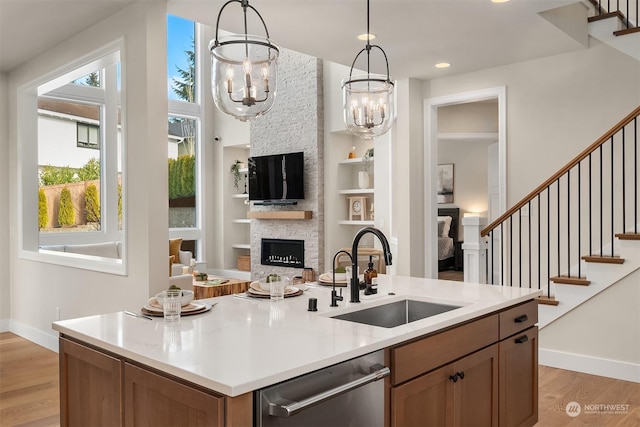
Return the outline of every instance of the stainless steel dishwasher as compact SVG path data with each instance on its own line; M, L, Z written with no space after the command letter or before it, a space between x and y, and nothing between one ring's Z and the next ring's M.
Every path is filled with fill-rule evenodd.
M319 427L360 426L365 427L384 426L384 381L380 380L389 375L390 369L384 366L383 350L334 365L269 387L256 392L259 406L258 427L286 426L307 427Z

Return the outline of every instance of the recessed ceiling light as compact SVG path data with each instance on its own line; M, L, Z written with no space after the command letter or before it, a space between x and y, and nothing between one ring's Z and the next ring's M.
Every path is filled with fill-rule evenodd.
M490 0L494 3L505 3L511 0Z
M374 34L365 34L367 33L359 35L358 34L357 38L362 41L367 41L367 37L369 37L369 40L372 40L376 38L376 35Z
M447 68L451 66L451 64L447 62L442 62L435 64L435 67L438 68Z

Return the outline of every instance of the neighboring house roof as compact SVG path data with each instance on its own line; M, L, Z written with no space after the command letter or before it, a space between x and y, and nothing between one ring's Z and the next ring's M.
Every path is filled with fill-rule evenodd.
M46 98L38 98L38 109L61 115L68 116L79 121L90 121L99 123L100 117L100 108L94 105L77 103ZM175 122L168 122L168 131L169 139L179 142L185 138L193 134L193 130L190 130L188 125L182 122L173 121Z
M54 99L38 98L38 109L87 119L92 120L99 121L100 117L100 108L94 105L77 103L57 100Z

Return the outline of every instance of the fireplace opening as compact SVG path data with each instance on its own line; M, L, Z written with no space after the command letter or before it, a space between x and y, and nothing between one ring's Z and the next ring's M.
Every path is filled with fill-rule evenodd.
M261 264L266 265L279 266L295 268L304 268L304 240L270 239L263 238L261 242Z

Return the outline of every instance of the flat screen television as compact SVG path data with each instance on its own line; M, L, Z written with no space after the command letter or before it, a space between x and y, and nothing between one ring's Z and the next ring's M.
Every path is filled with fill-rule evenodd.
M248 172L249 200L260 202L264 204L295 204L296 200L304 199L304 159L303 152L290 153L249 157L248 162Z

